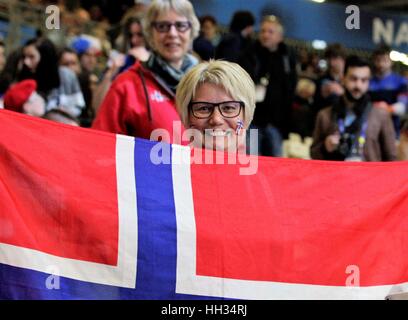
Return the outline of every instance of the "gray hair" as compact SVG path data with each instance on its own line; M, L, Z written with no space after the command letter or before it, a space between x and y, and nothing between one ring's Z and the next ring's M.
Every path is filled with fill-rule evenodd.
M154 45L152 41L153 37L153 29L152 24L160 14L173 10L178 14L186 17L192 26L191 31L191 42L199 35L200 25L199 21L194 11L194 9L190 1L186 0L153 0L148 9L146 15L142 21L145 38L149 45L154 49Z

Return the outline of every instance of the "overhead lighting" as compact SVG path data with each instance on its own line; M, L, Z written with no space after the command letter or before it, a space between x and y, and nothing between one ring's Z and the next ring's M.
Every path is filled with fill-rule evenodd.
M399 62L403 63L403 64L408 66L408 55L405 54L394 50L390 52L390 58L392 61Z
M311 0L312 2L319 3L323 3L326 1L324 0Z
M326 49L327 45L327 43L325 41L321 40L313 40L312 43L312 47L316 50L322 50Z

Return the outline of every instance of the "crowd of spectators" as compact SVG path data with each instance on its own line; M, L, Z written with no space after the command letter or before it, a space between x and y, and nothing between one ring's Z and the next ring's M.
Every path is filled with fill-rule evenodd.
M259 139L258 155L282 156L282 144L291 132L298 134L303 138L313 137L312 158L346 160L353 157L336 153L341 148L353 149L364 139L364 145L371 145L373 157L365 156L363 150L359 153L360 160L407 160L408 127L407 114L408 96L407 77L393 72L389 48L382 46L372 53L371 61L349 55L347 49L340 43L332 43L323 51L292 48L285 40L285 27L277 16L264 16L259 23L259 32L255 33L256 19L250 11L238 11L233 14L228 28L219 25L213 16L206 15L196 19L193 8L187 10L189 1L178 0L181 4L179 9L171 8L165 0L158 0L153 11L148 1L124 1L114 8L96 1L60 1L56 4L60 7L65 39L63 45L40 33L15 50L6 50L4 43L0 43L0 93L5 108L56 121L147 138L155 126L164 125L178 115L174 112L160 114L155 103L164 98L175 111L175 93L177 85L184 74L199 61L221 59L237 63L247 71L256 85L256 107L252 128L258 129ZM378 130L371 127L373 112L381 119ZM139 104L146 104L139 113L133 106L131 98ZM48 5L49 1L32 1L33 4ZM162 22L176 19L176 23L167 25ZM388 146L390 134L394 140L393 146ZM389 128L388 117L392 124Z

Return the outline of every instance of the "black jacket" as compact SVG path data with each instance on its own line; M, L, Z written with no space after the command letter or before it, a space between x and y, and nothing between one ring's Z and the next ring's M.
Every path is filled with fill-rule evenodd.
M230 32L230 33L224 35L221 40L216 49L215 54L215 59L222 59L233 62L237 62L238 59L241 53L249 47L253 45L254 41L250 38L245 38L239 33Z
M295 89L297 82L296 61L295 54L290 50L286 44L281 43L276 51L272 52L263 47L258 40L253 45L243 52L238 61L241 66L248 72L256 84L260 83L261 78L268 78L268 83L264 101L257 104L254 117L254 124L260 126L271 124L279 129L285 137L289 131L290 111L294 96Z
M331 95L325 98L322 96L321 91L323 86L326 81L337 81L328 73L327 73L322 76L316 81L316 89L314 97L314 117L316 117L318 112L324 108L336 104L338 101L339 97L334 94Z

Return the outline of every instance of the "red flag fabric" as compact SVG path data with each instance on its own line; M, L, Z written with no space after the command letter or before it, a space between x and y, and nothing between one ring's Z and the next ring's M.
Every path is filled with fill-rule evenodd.
M0 111L2 130L0 137L0 298L97 299L101 298L132 299L174 299L198 297L257 299L382 299L389 295L408 291L408 260L405 255L408 244L408 163L350 163L255 157L247 158L254 174L242 175L243 164L212 164L198 163L187 146L162 144L58 124L7 111ZM57 266L64 283L61 290L50 290L43 285L49 265ZM170 150L168 162L156 163L151 156L157 149ZM211 155L212 159L228 159L226 155L204 151L204 157Z

